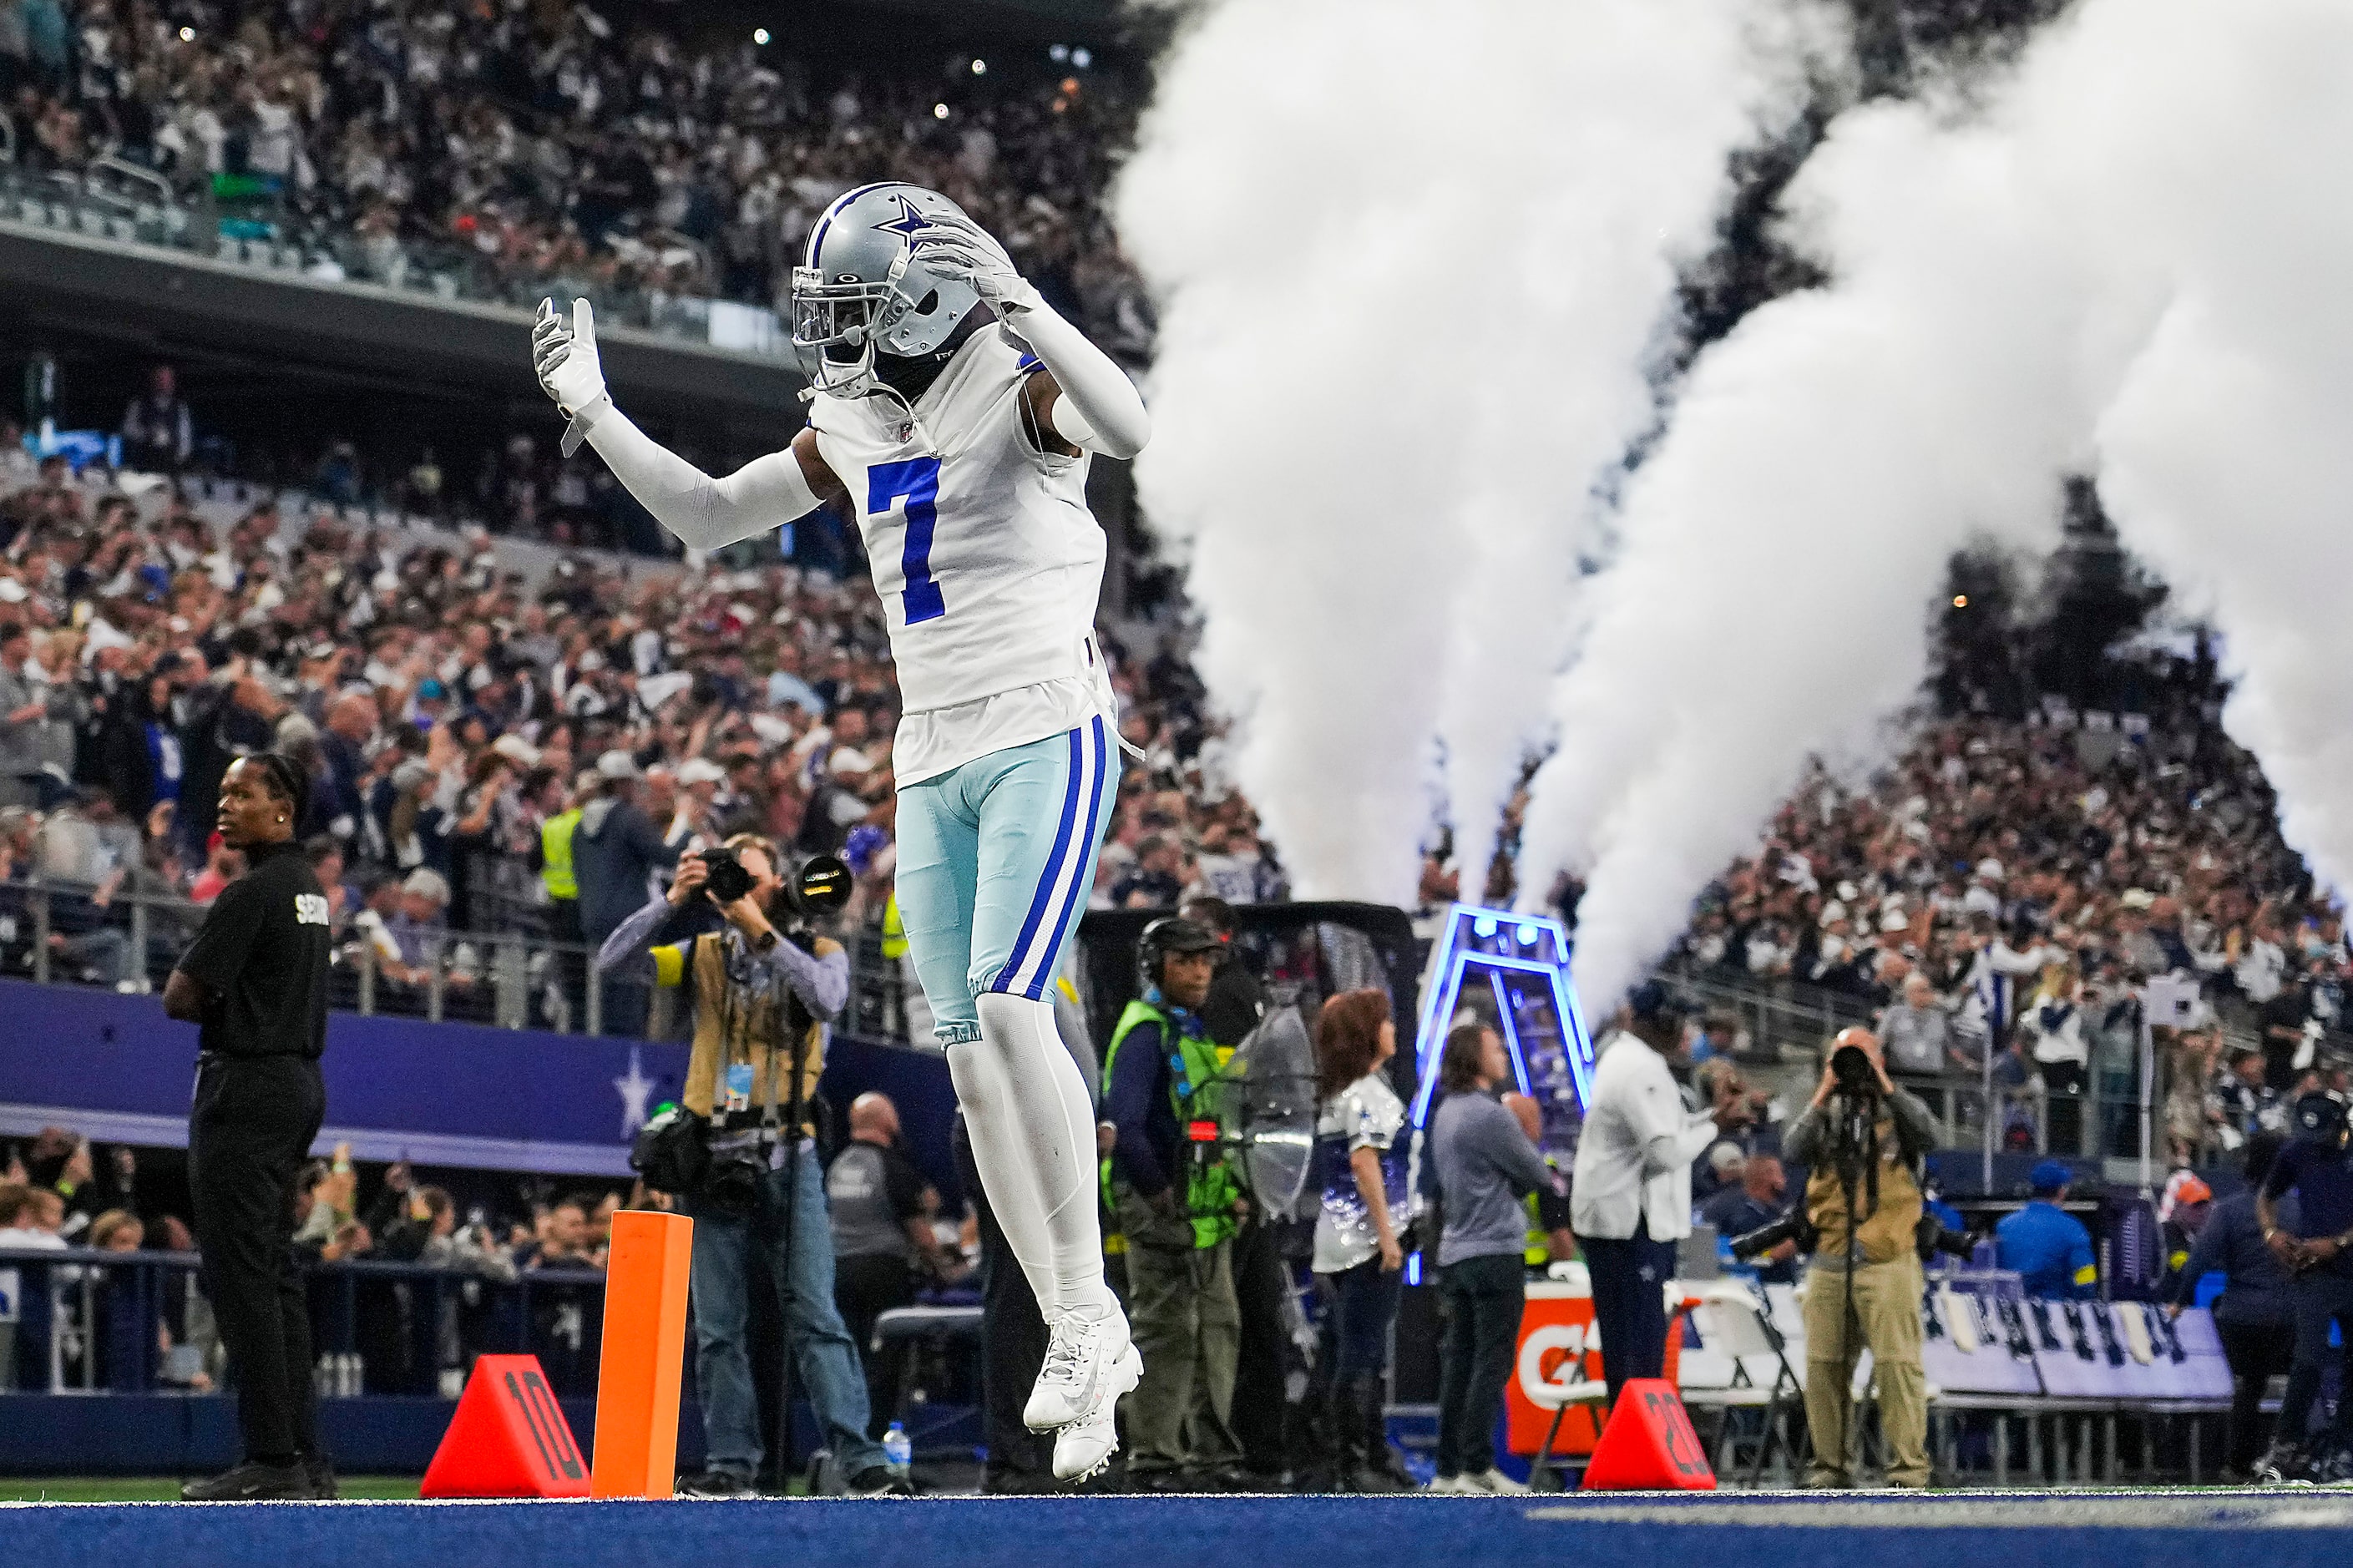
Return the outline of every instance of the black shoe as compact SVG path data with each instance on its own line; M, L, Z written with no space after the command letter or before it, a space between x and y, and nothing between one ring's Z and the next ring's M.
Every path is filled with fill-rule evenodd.
M321 1500L336 1500L340 1496L338 1481L330 1460L324 1455L307 1455L299 1461L301 1468L311 1485L316 1498Z
M249 1460L217 1477L185 1483L182 1489L183 1501L313 1500L320 1495L301 1462L280 1466Z
M1051 1476L1050 1470L1041 1471L1017 1470L1008 1467L990 1466L984 1470L980 1491L985 1495L1056 1495L1066 1489Z
M1176 1468L1157 1468L1141 1471L1129 1470L1126 1479L1127 1489L1132 1493L1166 1495L1195 1495L1205 1489L1198 1476Z
M728 1471L711 1469L678 1481L674 1489L676 1495L697 1499L724 1500L754 1498L759 1495L750 1478Z
M884 1465L869 1466L848 1479L845 1495L859 1498L909 1497L915 1495L912 1481Z

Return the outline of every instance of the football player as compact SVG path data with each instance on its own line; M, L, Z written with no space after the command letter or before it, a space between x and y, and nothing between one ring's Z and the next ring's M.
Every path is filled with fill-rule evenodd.
M1114 1407L1142 1370L1124 1313L1103 1279L1096 1202L1094 1117L1082 1079L1057 1035L1048 994L1092 882L1094 858L1115 799L1120 754L1108 671L1092 631L1106 545L1083 496L1090 453L1130 458L1146 443L1149 417L1127 375L1039 297L995 240L944 195L888 182L848 192L818 219L790 287L794 342L818 357L807 426L787 447L715 480L649 439L614 406L600 371L590 305L575 299L567 316L543 301L533 336L539 380L569 418L565 451L585 438L648 510L688 545L705 551L778 529L824 504L857 518L886 617L905 711L893 745L899 842L897 896L916 970L934 1013L988 1198L1050 1328L1049 1353L1024 1414L1034 1430L1055 1430L1054 1471L1066 1480L1094 1474L1115 1450Z

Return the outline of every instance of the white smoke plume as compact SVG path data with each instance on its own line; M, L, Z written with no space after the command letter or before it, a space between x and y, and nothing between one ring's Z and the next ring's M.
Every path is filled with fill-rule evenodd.
M1792 187L1791 209L1832 283L1761 309L1695 365L1667 436L1629 489L1622 555L1595 588L1593 633L1555 696L1560 748L1540 773L1524 850L1524 887L1539 893L1556 868L1589 868L1575 973L1588 1008L1609 1005L1685 924L1692 898L1755 834L1814 752L1864 743L1915 695L1924 671L1926 615L1951 551L1979 535L2031 551L2053 542L2063 476L2096 471L2124 538L2218 613L2242 687L2229 721L2281 788L2288 833L2332 881L2353 867L2345 731L2353 667L2320 597L2353 565L2353 547L2324 518L2353 476L2342 451L2353 341L2338 283L2353 262L2353 236L2333 184L2353 154L2353 114L2340 76L2353 51L2353 10L2337 0L2086 0L2042 34L1980 106L1880 104L1845 116Z
M1706 246L1725 190L1727 154L1794 112L1805 35L1782 0L1462 0L1436 25L1427 0L1214 0L1187 17L1116 197L1123 240L1155 290L1162 325L1150 388L1156 433L1137 468L1145 514L1183 560L1204 625L1198 663L1218 703L1240 721L1236 770L1303 893L1409 901L1436 781L1451 795L1466 893L1475 896L1500 808L1544 725L1543 697L1572 634L1577 558L1596 547L1595 484L1652 416L1645 371L1669 320L1676 266Z

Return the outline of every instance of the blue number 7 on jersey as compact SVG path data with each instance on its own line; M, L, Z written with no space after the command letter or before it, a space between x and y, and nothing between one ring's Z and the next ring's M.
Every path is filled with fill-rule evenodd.
M934 539L940 461L935 456L875 465L869 469L870 493L867 508L870 516L886 512L895 501L904 499L904 538L901 561L903 579L902 602L905 624L912 625L944 616L946 608L941 588L931 574L930 557Z

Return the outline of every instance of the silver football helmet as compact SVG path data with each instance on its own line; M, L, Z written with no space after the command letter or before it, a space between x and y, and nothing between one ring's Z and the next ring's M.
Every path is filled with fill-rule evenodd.
M969 281L928 268L912 241L937 217L965 216L955 202L936 192L904 183L888 182L858 187L834 201L813 226L802 265L794 269L789 289L794 345L817 353L816 388L838 395L859 395L875 385L874 357L878 351L909 358L936 352L981 298Z

